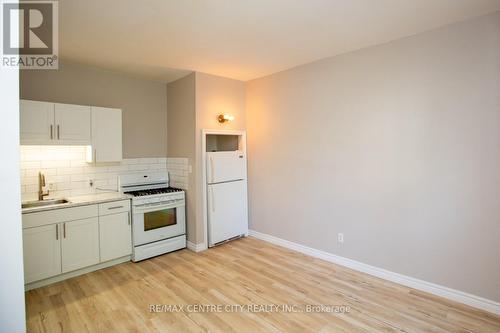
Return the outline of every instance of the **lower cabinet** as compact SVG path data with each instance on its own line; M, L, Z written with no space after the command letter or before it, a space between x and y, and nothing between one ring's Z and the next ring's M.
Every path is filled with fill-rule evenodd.
M130 203L127 199L116 202L112 202L96 205L92 205L23 214L23 245L25 284L28 284L116 259L126 257L132 253L130 210Z
M99 219L96 217L62 223L62 241L61 245L62 261L62 273L68 272L93 265L98 264L100 260L99 251Z
M132 254L131 253L132 248L131 243L131 224L129 212L122 212L122 213L107 215L99 217L100 233L99 232L100 240L100 249L101 261L106 261Z
M24 269L25 283L29 283L51 277L56 275L61 274L61 257L60 236L57 224L28 228L23 230Z

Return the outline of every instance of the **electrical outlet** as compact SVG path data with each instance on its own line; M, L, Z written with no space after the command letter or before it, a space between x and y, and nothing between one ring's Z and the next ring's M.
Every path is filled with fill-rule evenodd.
M344 234L342 233L338 233L338 241L339 243L343 243L344 241Z

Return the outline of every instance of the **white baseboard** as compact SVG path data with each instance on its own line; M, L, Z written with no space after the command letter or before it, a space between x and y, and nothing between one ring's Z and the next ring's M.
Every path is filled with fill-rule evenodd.
M195 252L200 252L206 250L208 248L205 243L196 244L189 241L187 241L187 248L192 251Z
M330 262L340 265L374 276L400 284L408 287L426 292L480 309L499 315L500 315L500 303L477 296L453 289L421 280L372 266L350 259L319 250L256 231L250 230L249 232L250 236L305 254Z

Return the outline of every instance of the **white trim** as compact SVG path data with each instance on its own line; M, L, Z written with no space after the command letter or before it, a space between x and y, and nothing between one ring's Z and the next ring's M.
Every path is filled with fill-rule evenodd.
M206 250L207 250L207 248L206 243L204 243L196 244L189 241L187 243L187 248L192 251L195 252L200 252Z
M105 262L74 271L66 273L61 274L53 277L38 281L33 282L25 285L25 291L28 291L37 288L65 280L74 277L81 275L112 266L126 262L130 262L132 256L128 255L123 257L122 257Z
M202 211L203 220L202 222L203 224L204 244L208 244L208 227L207 204L207 192L206 159L206 136L211 134L230 135L237 135L241 137L241 141L239 141L239 149L243 151L246 155L247 148L246 143L246 131L242 130L218 130L202 129L201 132L202 137L201 154L202 184L202 206L203 212Z
M314 257L343 266L371 275L403 285L415 289L419 290L445 298L496 314L500 316L500 303L477 296L453 289L418 279L393 272L380 268L372 266L353 260L309 247L273 236L256 231L250 229L249 235L256 238Z

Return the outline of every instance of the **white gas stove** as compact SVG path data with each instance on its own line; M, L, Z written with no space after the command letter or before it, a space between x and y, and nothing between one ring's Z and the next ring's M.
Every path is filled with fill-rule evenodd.
M121 190L126 194L132 195L132 225L133 253L132 258L134 262L177 250L186 247L185 195L183 190L170 187L168 174L162 173L142 173L138 174L120 176Z

